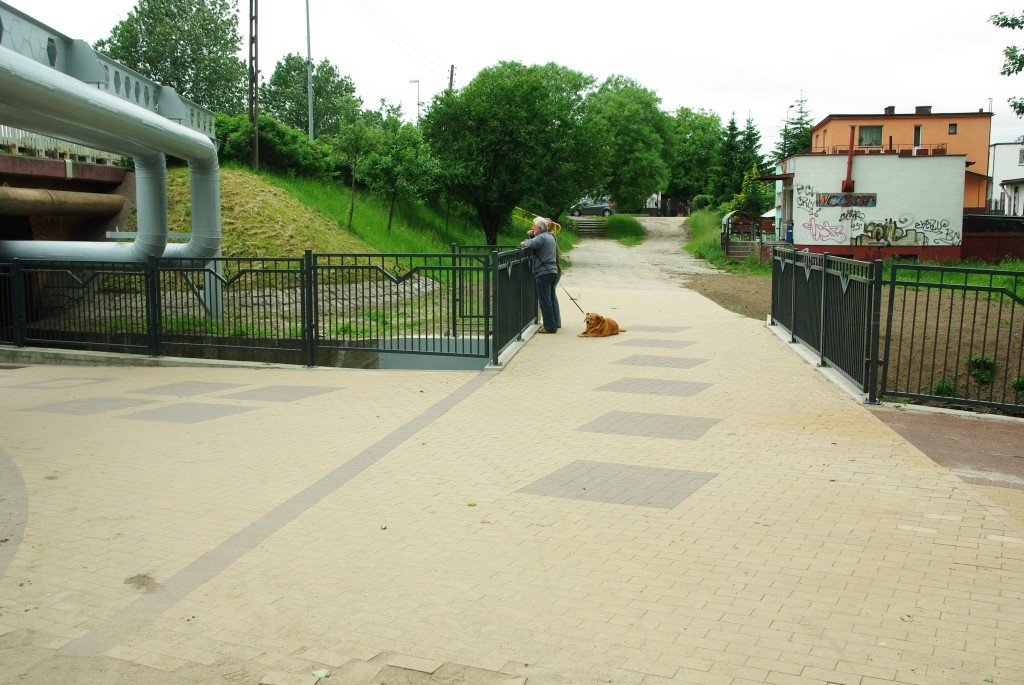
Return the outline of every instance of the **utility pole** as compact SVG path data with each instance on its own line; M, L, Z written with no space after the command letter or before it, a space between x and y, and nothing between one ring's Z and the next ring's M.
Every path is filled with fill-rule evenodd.
M249 119L254 131L251 143L250 165L254 171L259 169L259 127L258 76L259 72L258 65L258 49L257 44L258 22L258 0L250 0L249 35Z
M455 65L450 65L450 71L448 89L450 92L453 88Z
M307 36L307 68L308 114L308 135L311 142L314 138L313 105L313 65L311 55L310 13L309 10L309 0L306 0Z
M416 117L415 124L418 128L418 123L420 112L420 82L417 78L409 81L410 84L416 84L417 99L416 106Z

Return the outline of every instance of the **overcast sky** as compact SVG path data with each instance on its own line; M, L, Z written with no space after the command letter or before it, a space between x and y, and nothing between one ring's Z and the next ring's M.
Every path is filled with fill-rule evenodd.
M481 69L505 60L533 64L554 62L603 80L614 73L627 76L659 94L666 112L686 107L717 112L725 123L734 113L741 128L748 116L753 118L769 153L779 136L791 104L802 96L815 124L829 114L881 113L888 104L905 114L919 105L931 105L934 113L993 111L992 142L1009 142L1024 134L1024 122L1012 113L1006 99L1024 95L1024 76L1000 76L1004 46L1024 44L1024 32L993 27L988 20L996 12L1020 13L1020 5L987 0L934 4L891 0L861 0L851 3L792 0L786 3L743 0L692 3L681 0L515 0L309 0L312 61L327 59L353 80L366 108L376 108L382 98L401 106L410 120L415 118L418 86L423 108L448 84L450 66L454 66L454 86L464 87ZM59 32L89 42L108 36L112 27L133 9L136 0L3 0ZM258 3L260 68L266 79L284 54L307 52L306 3L302 0L262 0ZM245 42L240 57L247 59L250 0L238 0L239 28Z

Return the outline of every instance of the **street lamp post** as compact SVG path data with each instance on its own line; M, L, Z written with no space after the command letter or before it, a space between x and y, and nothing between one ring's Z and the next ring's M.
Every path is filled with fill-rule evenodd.
M308 135L310 140L314 140L313 101L313 67L311 55L310 13L309 12L309 0L306 0L307 38L307 89L308 111Z
M796 104L790 104L787 110L784 124L783 141L783 158L786 158L790 156L790 152L788 138L788 128L790 120L790 113Z
M409 81L410 84L416 84L417 88L416 114L416 118L415 123L418 128L418 122L420 111L420 89L419 85L420 81L418 79L414 79Z

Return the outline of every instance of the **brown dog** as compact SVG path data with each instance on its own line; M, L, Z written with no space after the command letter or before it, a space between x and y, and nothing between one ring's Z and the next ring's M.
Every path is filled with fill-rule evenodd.
M616 321L596 313L587 313L585 316L585 324L586 330L578 335L578 337L601 337L615 335L621 332L626 332L626 329L620 328Z

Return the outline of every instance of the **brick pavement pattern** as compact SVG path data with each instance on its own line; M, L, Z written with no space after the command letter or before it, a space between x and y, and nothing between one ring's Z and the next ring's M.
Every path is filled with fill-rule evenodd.
M317 683L317 669L329 668L338 683L625 683L923 684L1024 682L1024 520L916 450L791 350L763 324L728 312L694 293L649 277L638 262L627 285L605 269L586 271L586 245L572 254L581 263L565 277L566 294L619 321L630 332L608 338L577 338L583 318L563 294L561 334L531 338L502 369L477 372L219 367L140 368L39 365L0 369L0 683Z

